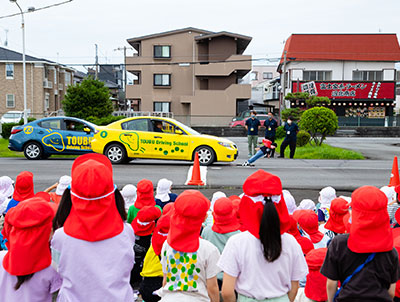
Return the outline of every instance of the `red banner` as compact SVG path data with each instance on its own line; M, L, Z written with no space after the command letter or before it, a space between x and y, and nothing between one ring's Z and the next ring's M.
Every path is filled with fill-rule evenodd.
M315 90L315 95L322 97L327 97L330 99L372 99L370 100L379 99L386 99L395 100L395 82L384 82L380 81L374 82L331 82L309 82L311 87ZM292 92L302 92L302 86L307 88L307 85L304 86L304 81L297 82L293 80L292 85ZM310 83L316 83L314 85ZM300 89L297 87L300 86Z

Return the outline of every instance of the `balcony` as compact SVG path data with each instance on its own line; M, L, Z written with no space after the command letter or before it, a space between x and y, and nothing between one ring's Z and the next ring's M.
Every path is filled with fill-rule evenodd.
M252 67L251 56L249 55L232 55L223 63L214 63L210 62L209 64L195 64L195 76L228 76L237 70L250 71Z

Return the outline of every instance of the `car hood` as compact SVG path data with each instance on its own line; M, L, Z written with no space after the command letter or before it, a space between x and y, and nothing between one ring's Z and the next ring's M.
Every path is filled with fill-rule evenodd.
M198 137L214 140L217 142L221 142L229 144L236 144L230 140L229 140L225 138L209 135L203 134L202 134Z

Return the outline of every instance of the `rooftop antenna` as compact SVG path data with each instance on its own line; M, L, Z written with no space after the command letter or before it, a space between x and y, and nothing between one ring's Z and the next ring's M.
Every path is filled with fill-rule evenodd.
M5 30L6 38L4 44L5 47L8 47L8 31L10 30L7 29L3 29Z
M381 33L382 31L381 27L380 29L379 27L378 32Z

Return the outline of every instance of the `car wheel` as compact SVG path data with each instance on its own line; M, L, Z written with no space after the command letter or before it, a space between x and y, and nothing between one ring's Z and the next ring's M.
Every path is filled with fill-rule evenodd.
M216 158L214 150L210 147L206 146L199 146L201 147L197 147L194 152L193 157L194 159L194 154L197 152L199 156L199 159L200 165L205 166L211 165L215 160Z
M124 147L118 144L110 144L106 149L105 154L108 159L114 164L119 164L123 163L127 161L127 157L126 152Z
M39 143L35 142L30 142L24 146L24 154L27 159L32 160L37 160L42 158L43 152L42 147Z

